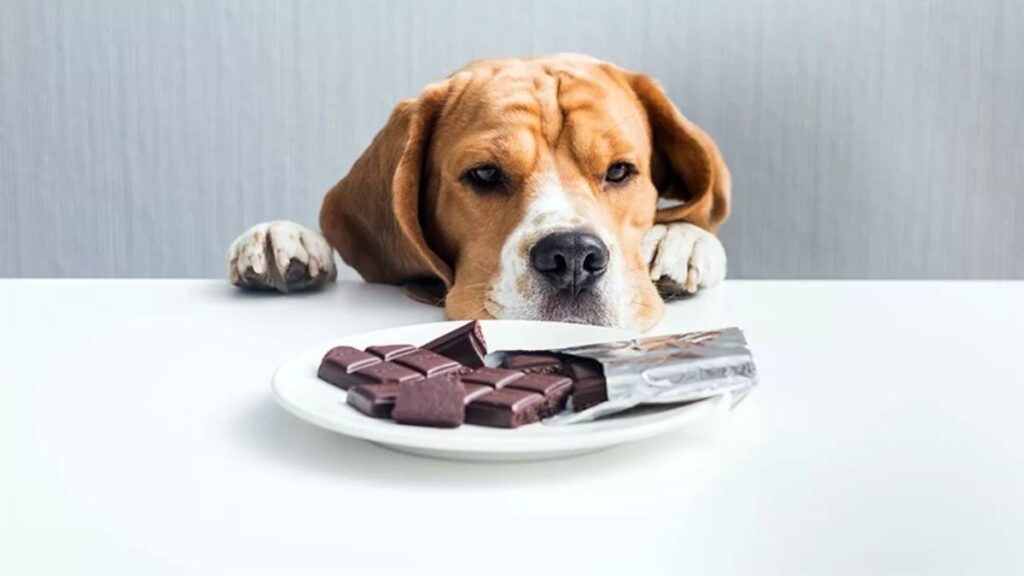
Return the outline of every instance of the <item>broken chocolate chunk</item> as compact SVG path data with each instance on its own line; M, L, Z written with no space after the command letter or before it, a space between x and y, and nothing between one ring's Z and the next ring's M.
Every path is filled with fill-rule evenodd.
M484 358L488 352L480 323L474 320L423 345L423 349L435 352L471 368L479 368L484 366Z
M465 417L465 409L464 398L466 393L463 384L453 375L444 375L400 384L391 417L397 422L404 424L451 428L461 425Z

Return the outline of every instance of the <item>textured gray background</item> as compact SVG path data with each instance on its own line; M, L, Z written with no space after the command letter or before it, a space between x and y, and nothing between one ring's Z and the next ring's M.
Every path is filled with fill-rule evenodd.
M260 220L288 218L315 225L320 198L368 143L396 101L473 58L580 50L659 77L682 109L717 139L734 172L735 214L723 230L732 277L1024 278L1024 1L866 1L476 2L66 2L9 0L0 5L0 276L220 276L226 245L242 229Z

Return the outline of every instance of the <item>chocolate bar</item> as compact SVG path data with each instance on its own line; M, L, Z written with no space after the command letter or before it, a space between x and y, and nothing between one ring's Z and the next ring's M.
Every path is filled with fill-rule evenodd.
M658 336L551 350L565 361L563 372L575 379L572 397L572 413L561 413L547 420L547 424L566 424L591 420L621 412L642 405L678 404L728 394L734 399L743 397L757 383L757 371L743 333L736 327L717 330Z
M756 369L742 333L736 328L646 338L552 350L503 353L503 368L482 366L486 351L479 323L470 322L420 348L404 344L369 346L365 352L344 345L327 352L318 372L320 378L349 391L346 402L369 417L390 418L404 424L453 427L465 422L487 426L515 428L544 419L546 423L558 424L590 420L641 405L689 402L727 393L741 399L757 381ZM572 412L564 410L571 395ZM469 367L452 356L470 362Z
M479 368L484 366L484 358L487 353L486 343L479 322L474 320L425 344L422 348L442 355L470 368Z
M373 355L348 346L340 346L330 349L324 357L318 370L318 377L338 387L346 390L352 386L363 382L365 380L353 374L358 371L372 366L381 362L380 358Z
M442 375L400 384L391 417L398 423L415 425L450 428L461 425L465 417L465 398L466 393L462 384L456 375Z
M446 411L439 408L441 386L451 398L457 398L460 407L493 390L492 386L471 383L463 384L459 380L450 378L442 385L429 379L444 374L455 377L473 371L455 360L430 350L405 344L370 345L364 352L348 346L333 347L324 357L318 370L318 377L349 392L345 401L363 414L378 418L390 418L397 403L402 383L417 383L417 390L407 389L405 400L396 420L438 426L452 426L462 423L462 416L455 422L450 399ZM486 348L479 324L473 322L446 334L428 344L452 355L468 359L470 363L482 366Z

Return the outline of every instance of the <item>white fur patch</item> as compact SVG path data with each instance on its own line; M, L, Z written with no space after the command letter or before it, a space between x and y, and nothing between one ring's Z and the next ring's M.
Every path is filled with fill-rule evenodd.
M652 281L667 279L680 288L680 292L693 293L700 288L709 288L718 284L725 278L727 265L726 253L719 239L713 234L695 225L683 222L655 225L645 236L643 243L643 251L650 268L650 277Z
M531 266L529 255L530 249L543 237L556 232L577 229L586 229L598 235L607 246L610 255L608 269L601 281L597 292L604 308L607 325L626 325L630 322L629 299L625 293L628 284L623 276L625 270L620 247L616 238L598 222L588 220L564 188L555 174L549 174L515 230L510 234L502 248L499 276L493 287L487 307L489 312L496 318L543 319L541 284Z
M269 263L266 254L268 245L272 247L278 275L283 276L292 259L296 259L306 266L309 277L316 277L325 273L332 279L336 273L332 249L324 237L319 233L293 222L287 221L273 221L256 225L240 235L231 245L228 252L228 278L234 284L239 284L245 277L248 271L257 276L266 276Z

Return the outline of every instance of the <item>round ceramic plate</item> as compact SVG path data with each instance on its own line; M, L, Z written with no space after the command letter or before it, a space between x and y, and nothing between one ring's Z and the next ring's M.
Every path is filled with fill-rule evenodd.
M398 451L442 458L469 460L531 460L555 458L594 451L653 436L726 411L730 398L722 397L689 404L623 414L606 420L557 426L537 423L510 430L467 425L454 429L441 429L401 425L388 420L369 418L346 404L346 392L318 379L316 373L323 355L333 346L348 345L360 348L376 344L405 343L421 345L463 323L459 322L441 322L395 328L351 336L307 350L280 366L273 376L273 396L285 409L304 420L344 435L367 440ZM631 338L635 334L615 329L574 324L524 321L483 321L483 332L490 350L513 349L549 349Z

